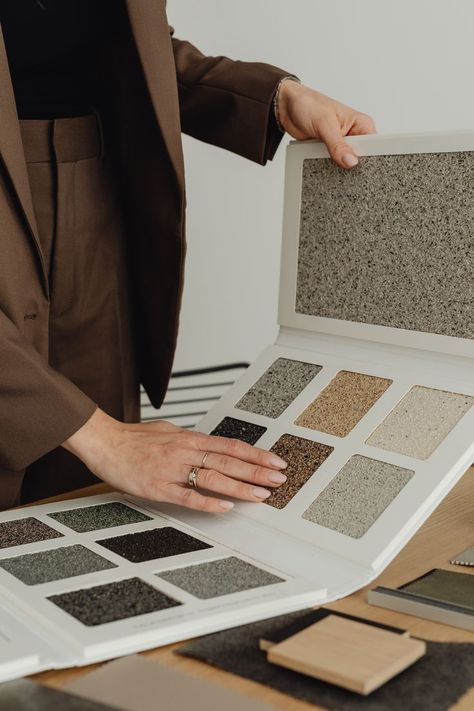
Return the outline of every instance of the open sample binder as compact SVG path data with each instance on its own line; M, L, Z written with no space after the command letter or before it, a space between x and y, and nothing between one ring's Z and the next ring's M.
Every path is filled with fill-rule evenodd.
M7 512L0 516L0 542L4 525L30 517L46 527L38 538L0 549L0 599L1 605L0 680L50 668L86 664L334 600L369 584L394 558L474 460L474 328L472 270L474 263L474 132L410 136L348 138L362 159L356 171L344 172L332 164L323 145L315 142L291 143L287 157L278 336L200 423L199 430L226 435L238 431L258 447L273 449L289 461L288 480L265 504L238 503L230 513L215 516L113 494Z

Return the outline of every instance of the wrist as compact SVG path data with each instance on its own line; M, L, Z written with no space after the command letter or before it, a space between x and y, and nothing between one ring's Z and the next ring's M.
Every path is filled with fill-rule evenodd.
M277 88L274 99L274 108L275 118L278 126L283 133L287 130L289 111L289 107L294 97L301 89L301 82L296 76L291 75L282 78Z
M62 447L76 456L84 462L89 469L95 473L101 470L104 463L110 455L116 445L118 434L122 424L108 415L99 408L98 408L85 424L63 443Z

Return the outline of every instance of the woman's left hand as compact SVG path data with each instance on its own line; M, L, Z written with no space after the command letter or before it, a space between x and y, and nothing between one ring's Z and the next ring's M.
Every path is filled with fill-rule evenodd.
M375 123L371 117L295 81L287 80L282 83L278 98L278 111L280 124L292 137L299 140L310 139L318 139L324 142L332 158L341 168L354 168L358 162L357 156L353 149L343 138L349 135L359 135L376 133Z

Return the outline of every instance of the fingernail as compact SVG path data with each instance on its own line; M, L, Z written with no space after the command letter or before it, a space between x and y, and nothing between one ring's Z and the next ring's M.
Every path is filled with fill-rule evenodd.
M358 161L357 157L352 154L346 154L342 156L342 162L346 168L352 168L357 165L359 161Z
M225 501L223 500L218 502L221 508L225 510L229 510L233 508L234 507L234 503L229 501Z
M284 483L287 479L287 478L288 477L281 473L273 473L268 476L269 481L273 483L280 484Z
M273 467L274 466L280 468L285 468L287 467L287 463L279 457L275 455L271 457L270 461Z
M270 491L261 487L256 487L252 489L252 494L257 497L263 499L265 499L269 497L271 493Z

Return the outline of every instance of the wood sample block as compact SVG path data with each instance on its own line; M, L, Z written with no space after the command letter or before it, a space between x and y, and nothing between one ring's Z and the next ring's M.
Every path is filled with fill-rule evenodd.
M331 615L269 649L267 657L270 662L365 695L369 694L415 662L425 654L426 646L424 642L358 622Z

